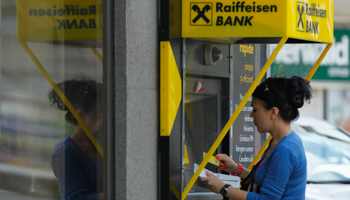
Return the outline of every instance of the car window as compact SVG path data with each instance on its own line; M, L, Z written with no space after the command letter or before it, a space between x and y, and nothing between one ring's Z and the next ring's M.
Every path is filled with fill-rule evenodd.
M310 132L318 133L318 134L333 138L345 141L350 142L350 137L345 133L341 131L335 127L334 128L318 127L311 127L305 126L303 128Z
M300 137L302 139L307 159L307 173L308 175L307 180L310 182L325 182L350 181L350 137L335 128L322 129L318 127L304 126L299 126L294 124L292 128Z

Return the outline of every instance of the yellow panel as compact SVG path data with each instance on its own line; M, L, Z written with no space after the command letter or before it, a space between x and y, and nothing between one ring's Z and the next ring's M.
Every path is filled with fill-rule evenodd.
M288 37L302 39L312 41L318 41L326 43L333 43L333 34L334 30L333 25L333 1L331 0L324 1L318 0L290 0L288 7L288 22L287 20L288 28Z
M182 37L189 38L233 38L232 41L247 37L262 38L286 37L328 43L333 43L333 0L262 0L258 1L254 0L239 1L223 0L214 0L210 1L196 0L183 0L182 9ZM304 20L304 32L301 31L302 27L299 19ZM311 33L310 25L315 27Z
M215 0L207 2L200 0L183 0L182 9L183 16L182 21L182 36L187 37L257 37L259 33L259 37L279 37L282 35L286 35L286 13L279 10L285 10L286 2L279 0L273 0L263 1L249 0L243 1ZM243 4L247 9L247 5L251 7L251 12L241 12L242 7L238 7ZM269 7L270 12L260 12L265 8Z
M179 106L182 96L181 88L182 86L181 79L176 63L171 46L169 41L161 41L160 46L160 68L161 66L160 72L161 76L160 81L161 81L160 86L161 84L160 98L161 96L160 103L161 107L160 116L161 136L170 136L170 135Z
M24 41L42 41L65 40L95 40L102 39L102 0L67 1L63 0L17 0L18 30L18 39Z
M189 164L190 163L189 159L186 145L184 145L184 160L185 164Z

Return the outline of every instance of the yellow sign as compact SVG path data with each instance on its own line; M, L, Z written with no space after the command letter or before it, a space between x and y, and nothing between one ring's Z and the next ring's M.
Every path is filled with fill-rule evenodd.
M182 0L182 37L187 38L235 38L237 39L251 37L257 38L266 37L270 38L285 37L320 42L329 43L333 43L333 0L247 0L243 1L221 0L213 0L209 1L197 0Z
M160 48L160 56L161 60L160 65L161 66L160 71L161 76L160 83L161 81L160 94L160 100L161 98L160 107L161 112L160 115L160 125L161 129L160 136L170 136L171 132L179 107L182 97L182 83L178 68L175 59L171 46L170 41L161 41Z
M69 40L97 40L102 39L102 0L67 1L61 0L49 0L51 1L43 0L17 0L18 30L18 36L19 40L28 41L46 41Z

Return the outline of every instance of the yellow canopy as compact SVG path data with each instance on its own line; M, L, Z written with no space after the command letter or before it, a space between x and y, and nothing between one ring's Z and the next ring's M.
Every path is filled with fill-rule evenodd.
M247 0L243 1L221 0L214 0L206 2L202 0L182 0L182 37L186 38L219 39L226 42L239 43L278 43L281 37L288 37L287 43L302 42L300 43L311 42L333 43L333 0Z
M221 0L204 1L202 0L182 0L182 37L228 43L254 43L258 44L271 43L278 43L278 45L254 81L244 97L217 138L193 176L182 193L181 199L184 200L203 169L227 133L249 98L263 77L280 50L285 43L326 43L328 44L323 52L305 79L310 80L333 43L333 0L247 0L243 1ZM256 163L261 156L271 138L271 135L261 149L249 167L249 170Z

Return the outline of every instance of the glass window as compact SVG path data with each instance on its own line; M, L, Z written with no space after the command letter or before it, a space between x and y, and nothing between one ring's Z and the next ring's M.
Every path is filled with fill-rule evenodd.
M308 43L304 44L285 44L281 49L271 66L271 76L283 77L300 76L306 78L309 73L324 50L327 44L317 43ZM274 51L278 44L270 44L270 54ZM322 69L322 66L318 68Z
M46 1L42 0L9 0L1 4L1 100L0 171L0 193L1 199L60 199L84 197L90 196L98 198L103 192L103 141L106 132L102 130L104 126L104 107L105 103L102 56L102 1L91 0L70 2L59 0Z

